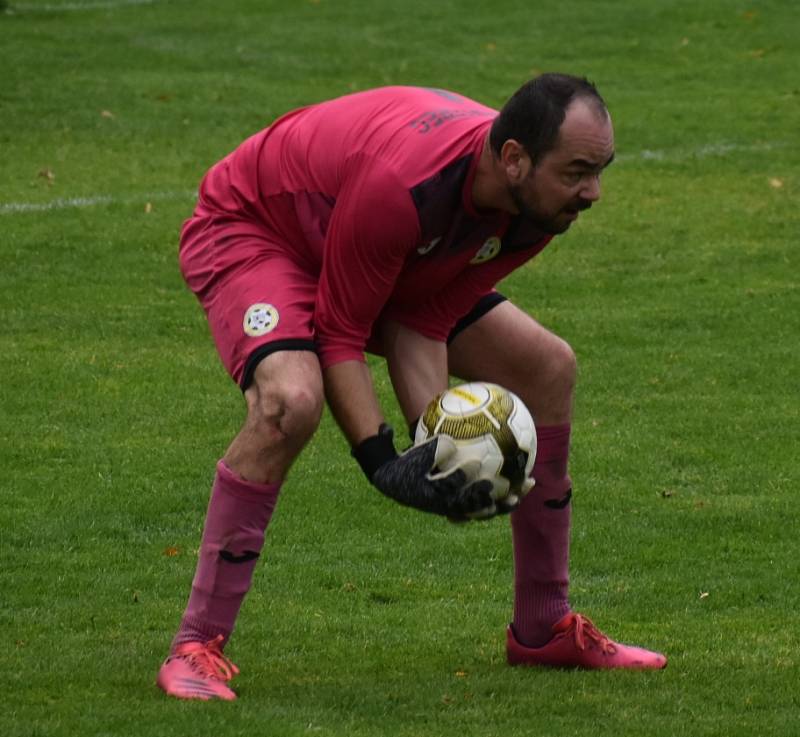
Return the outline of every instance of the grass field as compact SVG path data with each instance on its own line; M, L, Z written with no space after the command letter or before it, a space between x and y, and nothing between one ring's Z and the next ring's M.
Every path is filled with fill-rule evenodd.
M0 489L0 733L5 737L119 735L359 735L492 737L502 735L800 735L798 546L800 307L798 237L800 94L797 8L787 0L477 2L117 0L14 0L0 3ZM573 604L615 637L666 651L671 665L658 674L552 672L506 668L503 637L511 606L511 551L507 520L458 527L393 506L365 483L328 415L288 482L229 654L241 668L236 704L188 704L166 699L153 684L186 600L213 468L244 416L241 399L218 362L201 313L176 269L177 235L203 171L245 137L291 107L388 82L447 86L496 106L539 69L586 74L598 84L615 117L618 159L604 177L604 201L546 252L503 284L504 291L573 344L582 365L574 431ZM394 425L401 425L383 369L376 363L376 379Z

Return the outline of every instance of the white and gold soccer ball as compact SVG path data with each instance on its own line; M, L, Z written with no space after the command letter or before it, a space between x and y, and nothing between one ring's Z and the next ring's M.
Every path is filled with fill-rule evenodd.
M478 463L480 468L476 479L489 479L494 487L493 496L496 501L514 503L528 492L532 484L530 477L536 455L537 442L534 420L524 403L515 394L495 384L484 382L473 382L452 387L434 398L428 405L417 426L414 440L416 445L437 434L445 434L454 439L457 449L455 455L448 459L440 470L445 471L460 465Z

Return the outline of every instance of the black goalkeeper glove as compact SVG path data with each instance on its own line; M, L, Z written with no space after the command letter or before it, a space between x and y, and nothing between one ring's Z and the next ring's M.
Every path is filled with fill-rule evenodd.
M468 462L447 471L439 471L440 466L456 452L456 445L448 435L437 435L399 455L395 452L392 429L384 424L377 435L367 439L352 451L354 456L373 485L384 494L401 504L424 511L445 516L454 521L466 521L470 519L485 519L493 516L499 511L492 495L492 483L487 480L473 481L478 469L478 462Z

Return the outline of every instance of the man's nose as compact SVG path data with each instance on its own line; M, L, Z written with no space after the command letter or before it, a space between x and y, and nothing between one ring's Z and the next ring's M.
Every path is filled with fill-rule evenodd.
M600 178L598 175L585 178L585 183L580 193L582 198L591 202L595 202L599 200L601 195Z

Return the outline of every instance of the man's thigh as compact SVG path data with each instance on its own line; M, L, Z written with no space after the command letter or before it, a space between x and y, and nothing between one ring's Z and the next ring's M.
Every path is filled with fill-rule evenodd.
M531 411L539 424L558 424L570 421L575 374L575 357L568 344L509 301L502 301L457 334L448 347L449 370L452 375L467 381L487 381L499 384L519 395Z

